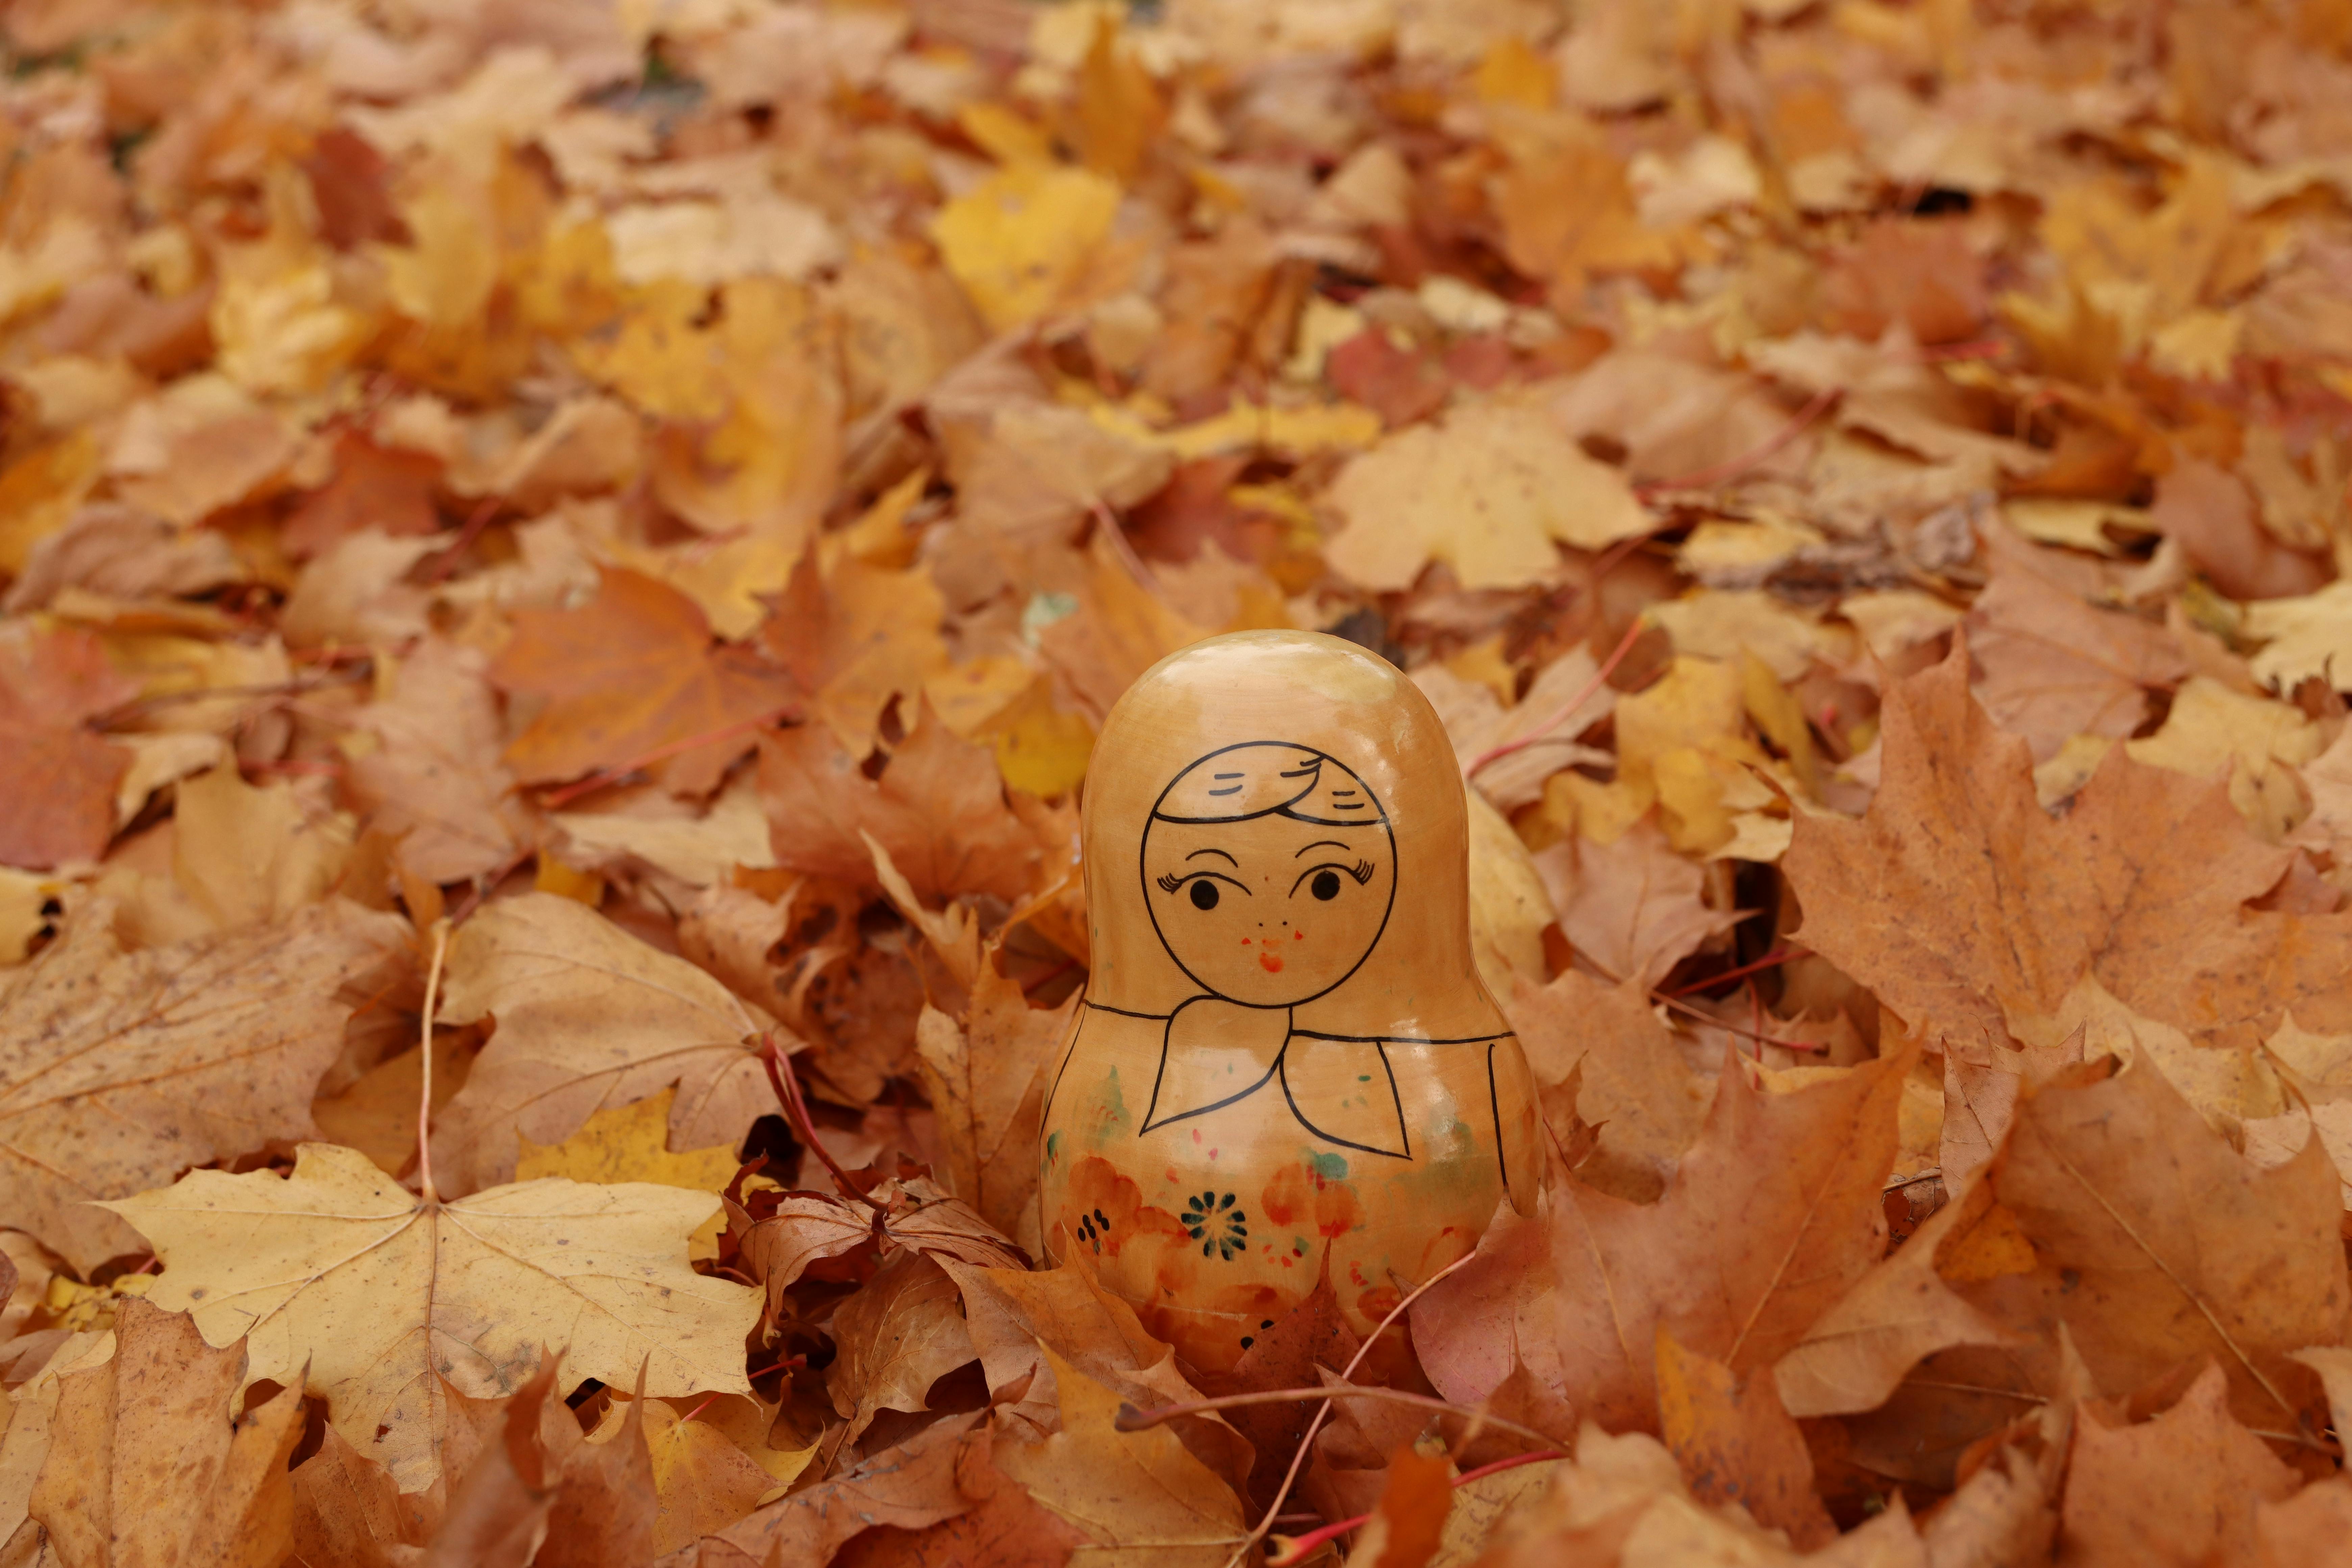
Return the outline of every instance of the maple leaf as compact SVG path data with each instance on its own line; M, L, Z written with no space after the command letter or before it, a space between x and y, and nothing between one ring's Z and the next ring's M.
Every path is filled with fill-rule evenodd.
M1910 1024L1974 1061L2008 1039L2003 1009L2048 1016L2086 972L2134 1010L2200 1036L2245 1034L2274 1022L2284 1008L2330 1029L2352 1023L2340 976L2352 960L2352 917L2274 914L2243 907L2275 885L2290 857L2251 837L2220 786L2136 763L2116 749L2092 777L2063 820L2053 820L2036 803L2025 742L2000 734L1968 693L1964 648L1940 664L1890 689L1885 711L1885 783L1863 822L1801 817L1784 868L1806 914L1800 940L1874 992Z
M1053 1373L1060 1404L1061 1429L1036 1444L1005 1447L995 1455L999 1469L1028 1488L1037 1502L1076 1525L1102 1547L1150 1548L1155 1561L1192 1568L1219 1568L1245 1538L1241 1503L1220 1478L1189 1452L1176 1433L1162 1426L1128 1433L1118 1426L1121 1395L1041 1345L1041 1353Z
M1466 589L1525 586L1552 573L1558 561L1555 541L1591 550L1648 532L1654 527L1622 474L1587 456L1545 415L1534 409L1490 403L1451 415L1440 426L1414 426L1391 436L1372 451L1352 460L1331 486L1328 500L1348 525L1324 546L1332 567L1365 588L1405 590L1432 559L1445 561Z
M113 1568L152 1563L201 1562L230 1568L276 1568L292 1548L293 1500L286 1465L303 1432L299 1390L285 1387L250 1410L239 1410L237 1397L247 1380L246 1355L235 1342L211 1348L191 1321L131 1298L119 1310L113 1357L60 1378L47 1454L32 1486L28 1511L48 1532L47 1547L65 1562Z
M1931 1353L1956 1344L1994 1344L2007 1337L2002 1330L1945 1281L1937 1269L1948 1245L1978 1227L1992 1205L1990 1186L1977 1183L1930 1217L1895 1253L1875 1265L1776 1363L1775 1375L1780 1401L1790 1414L1801 1417L1871 1410L1885 1403L1911 1367Z
M1315 1386L1320 1368L1346 1366L1359 1349L1359 1340L1347 1325L1329 1278L1329 1256L1327 1248L1315 1289L1269 1324L1262 1324L1239 1360L1227 1372L1196 1373L1202 1391L1213 1396L1271 1389ZM1250 1478L1249 1496L1256 1500L1271 1500L1280 1484L1318 1407L1304 1404L1237 1406L1223 1415L1253 1445L1257 1458Z
M2148 692L2175 686L2190 673L2187 658L2165 630L2119 612L2094 608L2063 587L2022 567L2003 565L1969 613L1970 650L1986 673L1978 695L2003 730L2027 738L2036 761L2047 761L2073 736L2089 734L2120 739L2134 733L2147 716Z
M1091 250L1107 237L1120 198L1118 184L1094 173L1034 161L1001 170L941 208L932 227L946 268L961 284L992 329L1002 331L1034 319L1056 304L1082 273Z
M565 1345L562 1384L632 1382L645 1364L648 1393L747 1392L740 1343L758 1316L758 1292L688 1268L686 1237L715 1209L717 1197L646 1183L597 1187L552 1178L492 1189L449 1203L417 1198L353 1150L304 1143L290 1176L194 1172L172 1187L110 1205L150 1239L165 1269L149 1300L168 1310L190 1311L208 1341L247 1340L250 1377L298 1383L328 1399L332 1420L357 1449L385 1462L404 1492L423 1489L442 1472L445 1384L476 1398L515 1392L535 1373L541 1345Z
M598 597L575 610L518 610L514 636L489 666L489 679L508 690L542 696L548 704L507 749L507 760L525 784L567 779L601 768L654 765L666 786L681 795L708 795L734 760L751 749L751 728L786 710L794 694L790 679L744 649L715 645L703 611L678 591L636 572L602 567ZM706 736L713 738L674 754L670 749Z
M2296 1489L2296 1473L2229 1415L2226 1378L2210 1363L2172 1407L2140 1426L2110 1426L2095 1405L2077 1423L2061 1520L2060 1549L2084 1561L2187 1563L2253 1560L2256 1514L2261 1504L2280 1502Z
M1499 1214L1478 1245L1477 1261L1433 1288L1412 1307L1413 1340L1433 1383L1450 1398L1467 1404L1487 1396L1510 1370L1514 1345L1545 1384L1590 1419L1652 1429L1659 1419L1653 1349L1661 1324L1686 1346L1738 1373L1776 1362L1881 1255L1885 1230L1880 1189L1896 1147L1895 1106L1914 1053L1909 1049L1790 1093L1767 1095L1749 1085L1735 1060L1723 1073L1706 1122L1658 1202L1640 1206L1568 1179L1545 1194L1533 1218Z
M894 752L879 780L870 780L824 730L806 724L761 740L761 783L779 866L858 885L874 885L874 859L866 835L880 845L915 891L940 901L962 893L990 893L1014 901L1028 890L1031 868L1040 857L1036 841L1007 807L992 757L952 735L925 701L906 739Z
M354 730L373 739L373 748L353 747L347 775L354 795L370 810L373 827L401 838L396 858L409 874L437 884L468 880L507 862L520 843L518 814L509 801L513 780L499 759L499 721L480 654L443 638L425 638L393 668L383 697L352 716Z
M89 1205L91 1200L121 1197L166 1181L187 1167L310 1133L314 1086L340 1049L352 1005L338 991L375 969L404 942L404 923L338 900L299 910L287 923L125 953L111 929L112 905L102 901L83 909L57 944L0 984L0 1142L11 1157L0 1165L0 1208L86 1271L111 1256L138 1249L134 1231Z
M608 1443L629 1444L631 1426L642 1428L636 1442L647 1458L649 1486L658 1501L648 1532L652 1554L677 1551L702 1536L718 1532L745 1518L775 1485L774 1478L709 1421L685 1418L665 1401L634 1400L617 1404L607 1418L621 1429L604 1436Z
M756 1118L775 1109L754 1042L769 1023L704 971L641 942L584 906L556 895L534 892L494 902L457 930L450 942L442 1022L460 1025L495 1016L499 1027L433 1129L434 1164L453 1193L511 1179L521 1138L550 1145L572 1137L599 1109L634 1102L677 1085L669 1120L670 1142L686 1150L739 1143Z
M0 640L0 864L47 870L69 861L98 859L114 833L114 792L131 765L131 754L84 726L93 717L138 695L138 684L110 668L101 642L89 631L68 627Z
M997 1484L984 1466L991 1439L974 1413L944 1416L899 1444L868 1456L854 1468L770 1503L728 1529L699 1542L696 1568L764 1568L772 1563L826 1563L850 1539L877 1525L915 1531L965 1513Z
M982 953L971 989L971 1003L961 1026L927 1004L918 1024L918 1051L926 1093L939 1120L945 1184L1003 1232L1013 1235L1034 1224L1035 1156L1046 1070L1078 1005L1076 994L1054 1009L1033 1008L1021 986L997 970L994 952Z
M894 697L911 700L949 666L948 649L937 628L946 614L940 595L926 570L890 571L848 558L820 574L814 551L803 554L761 635L766 647L815 700L816 712L848 752L862 756L873 749L879 715Z
M2336 1231L2343 1211L2335 1173L2315 1136L2281 1167L2254 1169L2147 1063L2120 1071L2105 1059L2067 1072L2021 1098L2006 1148L1991 1167L1991 1191L2032 1246L2042 1301L2032 1310L2063 1320L2102 1388L2137 1389L2188 1358L2209 1354L2221 1363L2233 1404L2249 1420L2294 1426L2311 1379L2288 1355L2304 1345L2333 1342L2352 1294ZM1991 1293L1977 1293L1996 1322L2021 1309L1998 1310Z
M882 1410L924 1411L928 1389L940 1377L977 1358L952 1280L922 1251L908 1249L894 1253L856 1293L835 1310L832 1331L838 1353L824 1379L836 1412L850 1421L844 1445L854 1443Z
M1349 1554L1352 1559L1360 1559L1370 1568L1424 1568L1445 1544L1454 1500L1452 1468L1444 1458L1425 1457L1408 1445L1392 1453L1380 1498Z
M919 1179L882 1184L859 1205L819 1193L786 1193L775 1199L772 1212L748 1226L741 1241L745 1267L766 1287L772 1317L786 1291L812 1263L884 1240L907 1250L981 1268L1025 1268L1026 1258L969 1207Z
M974 1462L959 1473L959 1484L968 1489L986 1487L985 1492L964 1512L916 1530L886 1525L853 1538L834 1560L835 1568L962 1568L966 1564L986 1563L989 1568L1064 1568L1077 1549L1089 1544L1085 1533L1037 1503L1025 1489Z
M1672 1164L1699 1131L1705 1106L1672 1031L1659 1021L1645 984L1638 980L1608 988L1577 970L1568 970L1543 988L1521 979L1506 1009L1538 1081L1547 1120L1558 1131L1579 1121L1597 1127L1597 1144L1589 1161L1578 1166L1581 1180L1624 1196L1647 1199L1661 1191Z
M673 1152L666 1146L677 1091L666 1088L651 1097L626 1105L607 1107L595 1111L576 1131L558 1144L538 1145L526 1137L520 1139L515 1177L520 1182L552 1176L590 1183L646 1182L715 1194L727 1186L741 1164L730 1144Z
M943 1254L934 1254L963 1294L967 1323L993 1396L1019 1401L1007 1406L1010 1415L1043 1434L1058 1421L1053 1352L1141 1408L1200 1399L1201 1392L1187 1381L1168 1347L1144 1330L1134 1309L1075 1264L1041 1271L968 1264ZM1252 1461L1250 1447L1234 1429L1215 1416L1184 1416L1168 1424L1235 1489L1245 1487Z
M1739 1503L1763 1526L1785 1530L1801 1549L1823 1545L1837 1533L1813 1489L1813 1465L1797 1425L1781 1405L1770 1376L1759 1374L1743 1382L1719 1363L1685 1349L1663 1324L1656 1338L1656 1373L1662 1432L1696 1500L1710 1504Z

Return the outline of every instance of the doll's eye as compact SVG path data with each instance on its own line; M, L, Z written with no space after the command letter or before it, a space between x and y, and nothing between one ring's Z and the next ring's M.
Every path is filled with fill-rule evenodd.
M1204 911L1216 909L1223 894L1217 884L1221 882L1249 896L1251 890L1239 882L1218 872L1199 871L1188 878L1167 873L1154 879L1165 892L1175 894L1190 884L1189 899L1195 908Z
M1291 889L1294 898L1303 886L1318 901L1329 901L1338 896L1342 887L1342 876L1353 879L1360 886L1369 882L1377 868L1369 861L1360 860L1349 865L1328 863L1309 868L1302 872Z

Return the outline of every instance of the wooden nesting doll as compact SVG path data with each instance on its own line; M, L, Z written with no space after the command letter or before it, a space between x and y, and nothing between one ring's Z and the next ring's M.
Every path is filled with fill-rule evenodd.
M1041 1137L1041 1216L1046 1248L1057 1260L1080 1248L1104 1285L1134 1304L1146 1326L1197 1365L1223 1371L1314 1288L1328 1252L1331 1280L1352 1328L1364 1333L1400 1299L1394 1278L1416 1284L1470 1249L1505 1196L1527 1213L1540 1173L1537 1096L1518 1044L1475 969L1469 922L1467 814L1457 759L1431 705L1399 670L1352 644L1318 633L1244 632L1209 639L1163 659L1139 680L1108 716L1085 785L1082 835L1093 953L1088 985L1049 1088Z

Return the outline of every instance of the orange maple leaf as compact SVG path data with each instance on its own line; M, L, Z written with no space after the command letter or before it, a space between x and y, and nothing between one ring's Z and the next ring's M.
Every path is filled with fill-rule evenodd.
M492 663L489 679L507 690L546 697L548 704L507 750L508 761L526 784L572 778L596 769L653 765L665 786L680 795L705 795L754 742L750 731L764 716L780 715L795 693L790 678L746 648L716 644L708 619L691 599L658 581L625 569L604 568L597 598L573 610L517 610L515 635Z

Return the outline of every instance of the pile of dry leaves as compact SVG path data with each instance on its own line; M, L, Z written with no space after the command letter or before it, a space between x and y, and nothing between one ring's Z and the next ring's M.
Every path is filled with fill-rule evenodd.
M2338 0L13 0L0 147L0 1564L1153 1565L1353 1561L1360 1565L2312 1563L2352 1540L2346 1234L2352 1175L2352 2ZM1104 712L1153 659L1220 629L1335 629L1407 668L1445 719L1473 791L1478 952L1535 1065L1557 1157L1541 1201L1444 1279L1377 1282L1410 1309L1359 1346L1325 1283L1230 1369L1185 1366L1078 1265L1048 1269L1034 1204L1039 1088L1088 964L1075 805Z

